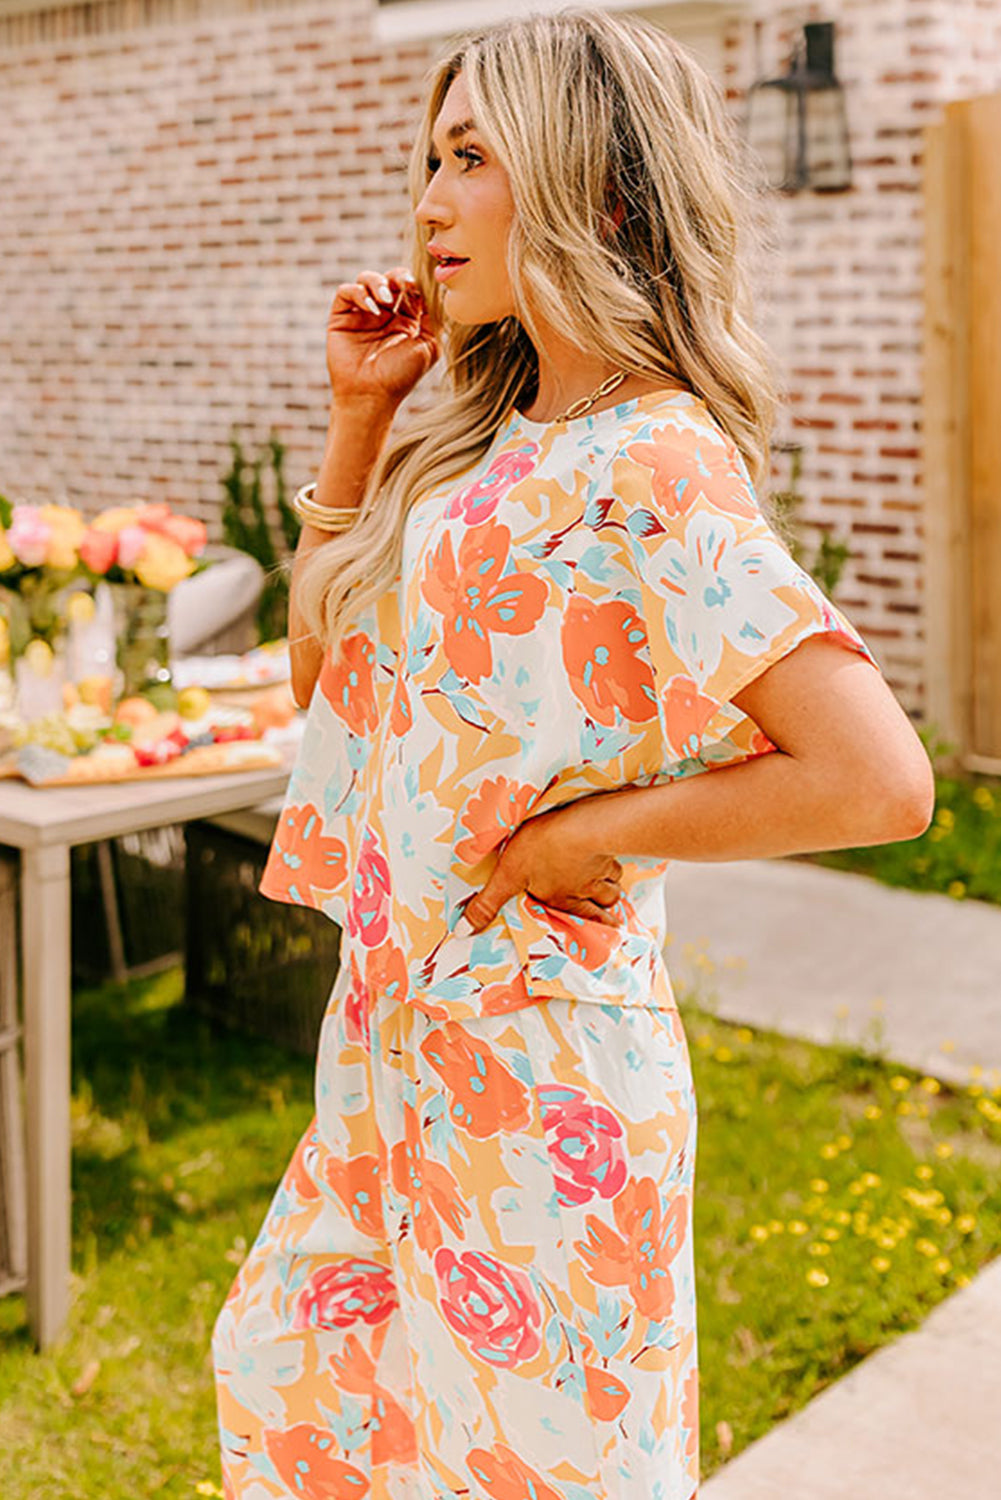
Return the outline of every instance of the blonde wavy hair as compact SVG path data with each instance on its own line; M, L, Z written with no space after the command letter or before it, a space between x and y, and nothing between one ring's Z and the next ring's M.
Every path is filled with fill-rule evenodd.
M433 408L414 415L389 441L370 475L355 525L309 554L297 582L297 604L309 629L333 646L352 617L389 588L399 571L405 515L416 497L470 469L483 456L512 407L530 405L538 385L535 314L563 330L578 346L632 374L684 383L699 396L742 454L755 486L766 484L778 392L770 355L751 323L748 248L757 244L758 171L726 111L720 90L689 52L658 28L632 18L576 8L513 19L468 36L430 71L426 106L410 161L410 193L415 208L426 188L433 127L451 82L462 71L478 127L509 176L515 208L507 255L516 313L500 322L471 326L449 321L426 248L431 233L413 220L411 264L434 322L441 327L444 390Z

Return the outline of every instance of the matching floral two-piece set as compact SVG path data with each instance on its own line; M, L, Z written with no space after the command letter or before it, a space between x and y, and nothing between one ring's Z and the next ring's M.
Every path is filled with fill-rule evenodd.
M320 1034L313 1121L299 1145L217 1323L214 1340L226 1494L233 1500L692 1500L698 1489L698 1380L691 1212L697 1117L686 1042L662 954L667 935L663 861L626 862L620 928L570 916L521 894L479 935L455 927L466 899L485 884L503 840L528 817L584 795L700 774L776 748L732 700L744 686L811 635L825 634L873 660L861 638L763 522L741 455L698 397L679 386L570 421L536 424L513 410L475 470L417 499L408 515L397 585L357 618L323 668L261 888L271 898L320 908L342 928L341 962Z

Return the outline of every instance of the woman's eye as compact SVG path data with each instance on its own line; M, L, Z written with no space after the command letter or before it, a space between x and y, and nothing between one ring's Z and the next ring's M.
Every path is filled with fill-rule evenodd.
M466 162L465 171L473 167L482 163L483 159L476 151L469 148L457 148L454 152L456 158Z

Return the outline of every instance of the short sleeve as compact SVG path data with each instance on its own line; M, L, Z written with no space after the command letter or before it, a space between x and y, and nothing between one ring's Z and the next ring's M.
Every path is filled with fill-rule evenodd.
M710 425L682 426L649 426L617 452L608 475L629 539L632 564L638 579L667 763L696 759L713 764L774 748L754 723L733 704L734 697L754 679L813 635L825 635L879 667L861 635L796 561L762 516L742 455L725 434Z

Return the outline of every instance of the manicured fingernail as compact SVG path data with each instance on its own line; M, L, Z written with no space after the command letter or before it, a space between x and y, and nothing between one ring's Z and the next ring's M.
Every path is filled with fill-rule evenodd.
M460 937L467 938L475 934L475 930L472 925L464 915L460 915L454 929L454 935Z
M387 304L393 302L393 295L388 285L383 283L376 291L375 295L380 302Z
M371 297L366 297L365 302L365 306L373 313L378 314L381 310Z

